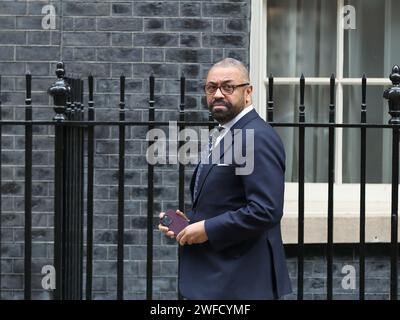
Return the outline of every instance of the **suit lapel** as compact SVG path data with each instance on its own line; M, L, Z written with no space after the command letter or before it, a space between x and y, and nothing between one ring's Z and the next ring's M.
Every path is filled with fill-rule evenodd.
M193 173L190 184L190 193L192 201L192 203L194 203L193 194L194 192L195 178L197 174L197 170L198 170L199 165L198 163Z
M221 159L224 155L232 146L234 139L234 135L238 133L233 131L236 129L240 129L244 127L247 123L259 116L257 112L253 108L253 110L249 112L233 125L230 130L227 134L231 134L233 138L228 141L229 145L225 147L224 140L225 137L221 140L219 146L220 154L219 159ZM199 178L199 182L198 191L194 200L193 197L193 187L196 174L197 174L198 166L196 168L192 177L191 186L191 192L193 201L193 205L195 205L200 194L207 177L211 170L216 164L212 163L209 165L205 165L203 169Z

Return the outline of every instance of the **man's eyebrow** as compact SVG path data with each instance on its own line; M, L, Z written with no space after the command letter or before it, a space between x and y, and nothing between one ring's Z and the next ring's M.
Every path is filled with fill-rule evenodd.
M221 84L228 84L234 82L234 80L224 80L226 81L222 81ZM208 82L206 83L208 84L217 84L217 82L210 81Z

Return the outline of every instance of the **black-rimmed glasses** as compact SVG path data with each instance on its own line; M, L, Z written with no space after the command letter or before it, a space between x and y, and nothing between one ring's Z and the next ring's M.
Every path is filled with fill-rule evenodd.
M219 85L211 83L204 85L204 89L206 93L206 94L210 95L215 94L215 92L219 89L221 90L222 94L227 95L231 95L234 91L236 88L244 86L249 85L249 83L245 83L236 85L230 84L223 84Z

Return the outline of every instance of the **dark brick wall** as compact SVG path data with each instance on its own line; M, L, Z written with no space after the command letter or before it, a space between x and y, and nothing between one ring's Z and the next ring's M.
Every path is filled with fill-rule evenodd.
M227 56L238 58L249 64L250 1L79 1L65 0L61 1L0 1L0 74L2 78L2 119L24 119L25 80L24 75L28 70L33 76L33 119L51 120L55 113L46 91L55 79L55 64L61 59L65 61L67 73L87 77L90 72L95 76L95 104L97 120L117 120L119 98L118 79L122 72L126 77L126 120L147 120L149 75L153 72L156 78L156 120L177 120L179 101L179 77L183 71L187 80L186 119L207 119L208 115L203 100L202 83L208 69L213 63ZM95 135L95 166L94 299L114 299L116 295L116 261L118 134L117 128L97 127ZM22 127L3 127L2 154L2 226L1 233L2 299L23 299L24 212L24 131ZM126 154L125 239L125 299L145 299L146 253L146 213L147 164L145 158L146 142L144 142L146 127L133 127L127 130ZM47 299L51 296L41 288L41 267L52 263L53 251L53 200L54 130L50 127L34 127L33 180L33 298ZM170 298L177 289L177 245L154 230L154 299ZM161 209L177 206L177 165L163 165L155 169L155 217ZM56 30L42 29L42 8L51 3L56 9ZM191 178L192 166L186 168L186 183Z

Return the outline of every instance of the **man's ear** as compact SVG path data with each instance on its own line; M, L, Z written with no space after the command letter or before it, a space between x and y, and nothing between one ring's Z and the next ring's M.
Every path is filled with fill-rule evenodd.
M249 85L246 89L246 103L251 102L252 100L251 94L253 90L253 86Z

